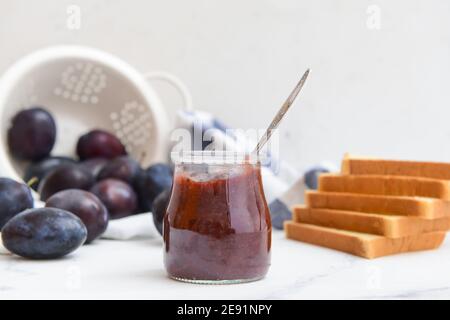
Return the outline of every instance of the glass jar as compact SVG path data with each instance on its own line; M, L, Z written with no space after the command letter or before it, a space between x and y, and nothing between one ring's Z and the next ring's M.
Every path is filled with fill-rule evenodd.
M164 220L164 264L169 276L177 280L199 283L235 283L253 281L264 277L270 265L271 239L271 223L269 211L264 194L259 161L249 161L249 157L242 157L228 154L217 158L206 152L192 152L175 159L174 181L170 200Z

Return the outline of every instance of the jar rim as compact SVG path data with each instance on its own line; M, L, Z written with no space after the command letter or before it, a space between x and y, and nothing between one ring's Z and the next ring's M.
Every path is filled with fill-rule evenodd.
M250 153L246 152L236 151L211 150L199 151L200 150L190 151L183 150L178 152L171 152L171 157L172 161L176 164L227 164L231 165L236 164L259 164L263 160L267 158L267 156L263 154Z

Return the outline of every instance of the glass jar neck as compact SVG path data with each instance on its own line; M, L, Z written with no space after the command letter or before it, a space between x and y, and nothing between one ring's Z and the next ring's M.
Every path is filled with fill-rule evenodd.
M188 152L184 151L182 152L172 152L171 158L175 165L180 164L214 165L222 165L226 166L231 165L244 165L248 164L253 165L259 165L261 160L261 156L257 154L252 154L239 152L209 151L190 151Z

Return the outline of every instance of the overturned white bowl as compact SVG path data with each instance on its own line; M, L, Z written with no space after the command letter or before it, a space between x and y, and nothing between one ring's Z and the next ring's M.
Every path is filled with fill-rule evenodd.
M115 133L124 144L128 152L144 166L166 159L167 153L167 141L170 130L167 114L155 91L142 74L128 64L116 57L100 50L78 46L58 46L43 49L28 55L18 61L7 70L0 81L0 175L18 179L22 177L26 163L13 158L7 144L7 133L12 117L20 110L34 106L42 106L54 115L57 126L57 140L51 155L61 155L74 156L77 139L83 134L94 128L102 129ZM179 80L171 75L159 72L146 77L167 80L176 87L185 99L185 104L190 105L189 93Z

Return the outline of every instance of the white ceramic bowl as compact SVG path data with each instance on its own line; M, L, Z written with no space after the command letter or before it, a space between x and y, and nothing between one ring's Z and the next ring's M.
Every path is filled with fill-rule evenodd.
M8 150L7 133L11 119L19 110L38 105L43 107L52 113L55 118L57 126L57 140L51 155L60 155L75 156L76 143L79 136L95 128L105 129L116 134L126 146L128 152L144 166L165 159L167 154L167 141L170 130L166 111L154 90L143 75L125 62L110 54L91 48L76 46L58 46L39 50L21 59L8 69L0 81L0 175L20 179L26 164L13 158ZM174 76L159 72L147 77L166 80L176 87L185 99L185 104L190 105L190 97L185 87Z

